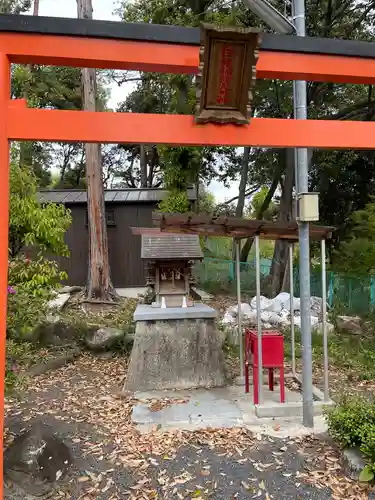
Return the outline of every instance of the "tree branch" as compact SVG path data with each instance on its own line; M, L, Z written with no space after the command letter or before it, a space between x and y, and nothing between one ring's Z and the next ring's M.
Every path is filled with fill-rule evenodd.
M218 205L218 206L222 206L227 205L234 202L235 201L239 198L239 195L238 195L228 200L227 200L219 204ZM249 196L255 193L259 190L261 186L259 185L246 192L245 193L245 197Z

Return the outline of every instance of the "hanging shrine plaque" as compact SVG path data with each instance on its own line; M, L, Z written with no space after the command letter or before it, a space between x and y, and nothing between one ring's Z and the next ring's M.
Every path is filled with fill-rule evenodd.
M260 30L252 28L234 27L215 27L211 25L204 24L202 28L199 72L197 76L197 106L195 119L197 123L206 123L211 122L222 123L249 124L252 108L252 92L256 79L256 65L260 40Z

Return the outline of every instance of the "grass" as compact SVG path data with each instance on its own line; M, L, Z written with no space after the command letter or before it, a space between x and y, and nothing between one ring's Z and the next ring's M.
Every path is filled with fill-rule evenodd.
M127 333L132 330L134 325L133 320L133 316L138 302L134 299L129 299L121 298L119 302L110 309L101 313L87 312L83 311L78 300L69 304L67 308L64 309L60 315L60 319L67 324L72 325L76 325L78 329L81 327L87 330L92 328L109 327L120 329Z
M46 362L51 359L69 353L75 345L49 346L36 343L17 340L7 339L6 349L7 351L7 361L5 383L5 389L7 393L16 393L24 388L28 377L27 372L30 367L36 363ZM60 321L66 325L72 326L78 333L77 338L78 343L83 345L83 339L89 330L94 328L109 327L121 329L126 334L133 333L134 329L133 315L137 304L137 300L127 299L122 299L113 308L102 313L85 312L81 308L78 301L70 303L64 310L59 313ZM124 353L128 351L129 345L125 334L124 340L119 341L118 345L114 346L114 350Z
M366 384L361 384L361 382L370 382L375 381L375 335L373 332L365 336L354 335L342 332L337 332L328 336L328 349L330 380L331 380L330 386L333 393L339 393L344 391L359 392L368 388ZM312 334L312 348L314 372L320 383L322 379L323 355L323 335L314 331ZM299 329L296 328L295 336L296 340L296 364L300 366L302 361L301 338ZM284 331L285 345L285 351L286 359L291 360L291 338L290 331Z
M225 260L232 260L233 239L229 237L207 237L204 242L204 248L206 257L210 257ZM272 259L274 248L274 242L272 241L260 240L260 253L262 258L268 259ZM248 260L250 261L255 258L255 248L253 244L250 252Z

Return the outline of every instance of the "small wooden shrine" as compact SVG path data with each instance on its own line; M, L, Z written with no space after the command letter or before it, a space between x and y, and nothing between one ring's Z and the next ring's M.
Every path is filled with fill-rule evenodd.
M192 273L192 266L195 262L203 259L203 254L200 246L199 237L196 235L187 235L177 234L159 233L152 235L142 234L141 258L145 261L147 268L147 273L146 284L148 288L147 297L147 302L153 305L153 307L186 307L193 306L193 299L195 295L192 287L195 283L195 279Z

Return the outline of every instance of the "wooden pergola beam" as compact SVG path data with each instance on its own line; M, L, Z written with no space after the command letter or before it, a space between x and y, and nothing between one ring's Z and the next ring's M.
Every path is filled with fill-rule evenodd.
M298 241L298 226L297 222L286 224L261 220L233 218L234 217L213 217L206 215L174 214L165 214L153 213L153 221L162 234L164 232L171 233L196 234L200 236L224 236L239 239L258 236L262 239L271 240L277 240ZM312 240L318 241L331 238L334 228L324 226L310 225L310 236ZM147 234L148 230L155 236L155 228L139 228L139 234Z

